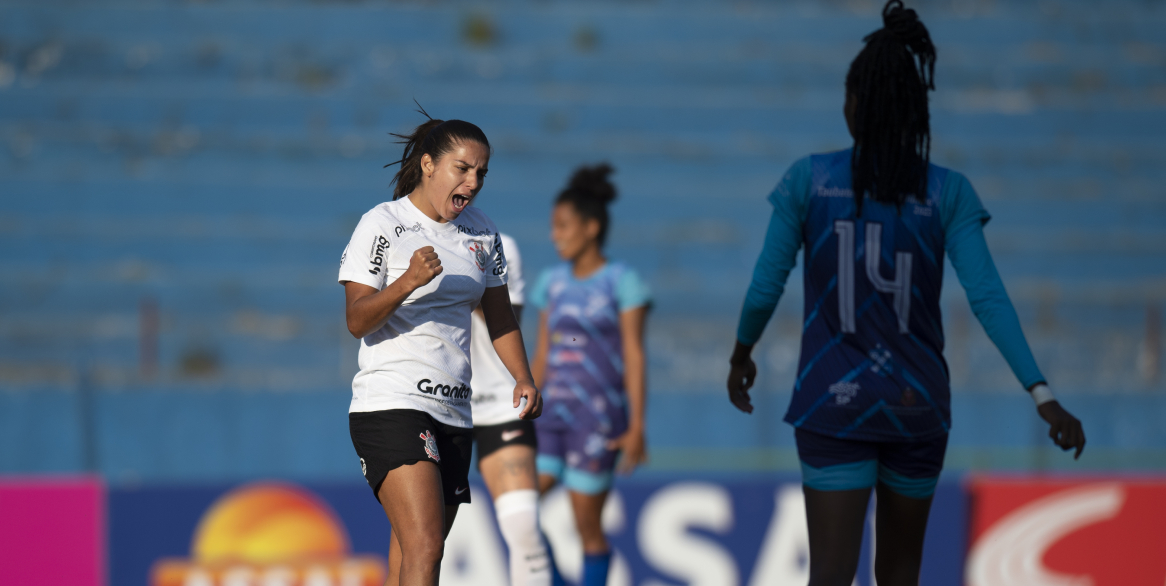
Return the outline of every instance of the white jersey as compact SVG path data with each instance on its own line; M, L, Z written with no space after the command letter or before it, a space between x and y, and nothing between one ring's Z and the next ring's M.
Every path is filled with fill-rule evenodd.
M474 311L472 319L470 356L473 372L471 386L473 390L473 420L475 425L494 425L516 420L525 402L518 408L513 407L513 393L516 382L499 358L494 348L484 319L479 311ZM524 301L524 284L520 252L514 240L506 234L500 234L506 257L509 295L512 305L522 305Z
M423 411L442 423L465 428L472 427L469 347L472 310L478 306L485 288L507 284L507 268L501 241L491 220L479 208L467 207L454 222L438 223L425 216L407 197L378 205L362 217L341 260L339 282L354 281L380 290L406 273L412 253L425 246L433 246L444 270L429 283L413 292L380 328L361 339L358 374L354 378L350 412L408 409Z

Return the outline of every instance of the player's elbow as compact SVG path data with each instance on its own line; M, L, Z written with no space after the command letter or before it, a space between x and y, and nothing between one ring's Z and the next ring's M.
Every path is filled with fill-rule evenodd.
M349 314L346 318L346 323L349 333L356 339L362 339L367 332L367 328L360 322L360 320Z

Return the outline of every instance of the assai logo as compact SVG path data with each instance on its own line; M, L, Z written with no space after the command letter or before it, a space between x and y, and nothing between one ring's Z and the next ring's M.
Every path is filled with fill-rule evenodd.
M480 271L484 273L487 262L487 255L485 249L481 243L475 241L468 247L474 259L474 260Z
M379 274L384 263L385 256L385 252L389 249L390 245L389 240L382 235L378 235L373 238L372 246L369 253L370 263L375 266L367 272L374 275Z
M439 394L444 397L448 397L456 399L466 399L471 397L472 391L468 385L463 384L451 386L452 385L438 384L434 385L430 379L422 379L417 384L416 389L423 393L435 396Z
M222 496L207 509L196 528L192 542L190 559L161 559L151 568L151 586L258 586L272 584L283 586L378 586L384 583L386 571L383 559L375 556L352 556L347 530L329 506L313 494L297 486L280 483L257 483L238 488Z
M487 229L481 229L471 226L465 226L460 224L456 224L457 231L458 233L473 236L480 236L493 234Z
M424 448L427 455L436 462L440 462L440 456L438 452L438 448L434 437L430 431L426 430L424 433L420 434L420 438L424 441Z
M398 225L394 230L395 236L399 237L405 232L412 232L414 233L422 231L422 227L419 222L418 222L411 226Z

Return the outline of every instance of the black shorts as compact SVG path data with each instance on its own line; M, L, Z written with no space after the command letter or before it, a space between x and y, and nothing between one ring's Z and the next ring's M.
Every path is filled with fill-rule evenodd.
M388 472L401 466L423 461L433 461L439 466L445 505L470 503L468 476L472 447L472 430L439 423L428 414L417 410L395 409L375 412L355 412L349 414L351 439L360 461L365 478L379 501L379 490Z
M478 446L478 462L482 459L501 448L513 445L524 445L529 446L537 450L537 440L533 422L529 420L516 420L494 425L474 426L473 431L473 437Z

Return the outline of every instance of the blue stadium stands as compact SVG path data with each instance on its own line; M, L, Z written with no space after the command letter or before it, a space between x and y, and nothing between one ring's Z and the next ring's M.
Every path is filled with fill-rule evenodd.
M765 419L743 424L720 398L738 312L769 214L765 196L793 160L809 152L849 146L841 111L843 78L863 35L879 26L878 2L514 1L496 3L267 0L45 2L9 0L0 8L0 471L67 470L94 465L117 477L184 477L163 459L166 445L206 459L205 476L342 474L351 466L326 462L346 449L342 418L357 349L344 327L336 264L359 215L390 196L388 163L400 154L390 135L419 123L414 98L436 117L469 119L483 127L495 148L489 181L478 204L518 240L531 275L556 260L547 242L549 203L576 164L612 161L620 189L609 253L639 267L657 292L648 345L658 467L696 448L670 427L689 421L713 455L749 449L741 469L788 468L789 428L778 422L793 377L801 310L800 277L795 277L758 351ZM1150 2L931 0L915 2L939 49L933 109L934 161L966 172L994 215L987 236L1043 370L1068 403L1095 413L1104 456L1091 466L1166 466L1162 316L1166 286L1166 3ZM1041 438L1015 380L970 313L954 274L949 274L945 308L954 391L969 415L952 444L959 466L1039 467ZM232 452L232 440L255 446L281 437L308 451L258 472L242 463L276 451ZM142 306L153 302L160 309L156 367L142 343ZM1002 422L1022 431L993 443L974 433ZM199 429L216 430L223 448L189 448ZM69 421L83 420L85 400L98 404L90 437ZM977 461L976 450L992 444L1008 453ZM716 430L745 425L738 439L722 442ZM310 423L323 410L336 421Z

